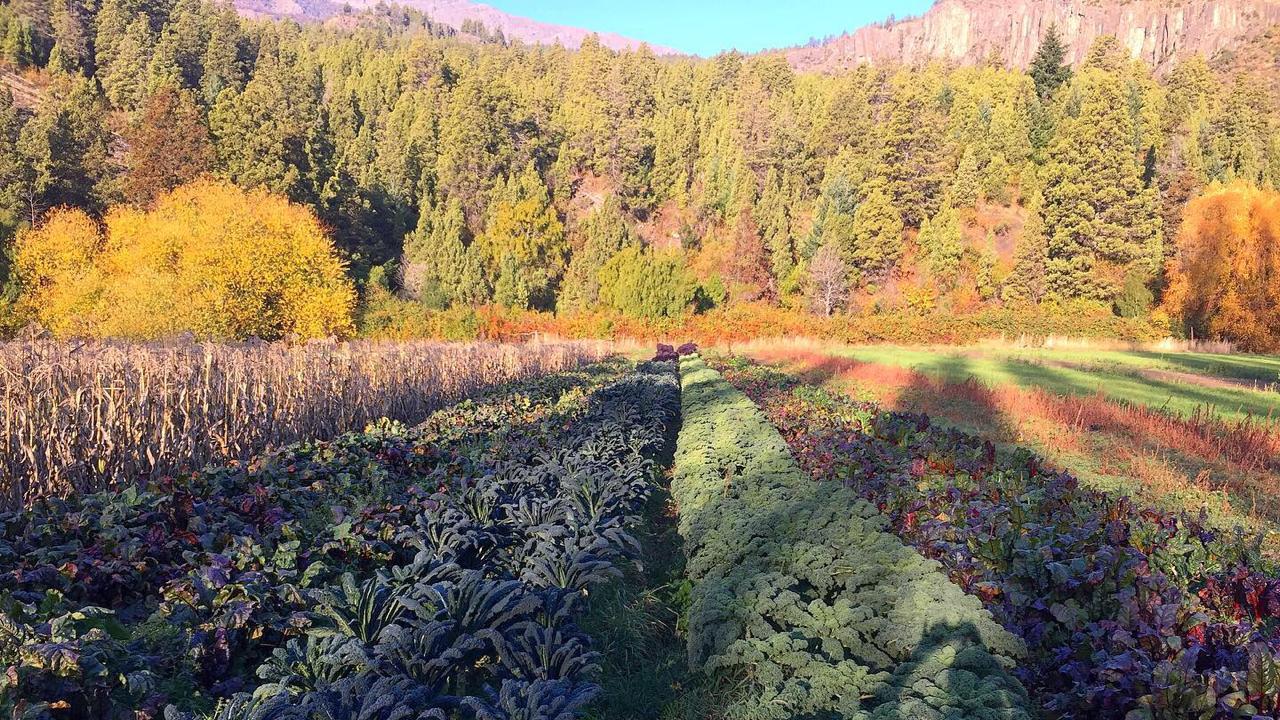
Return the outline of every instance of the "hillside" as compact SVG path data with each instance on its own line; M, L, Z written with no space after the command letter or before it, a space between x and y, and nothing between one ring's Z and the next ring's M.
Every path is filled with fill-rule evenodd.
M995 52L1014 67L1028 66L1048 25L1057 23L1069 47L1068 60L1074 63L1082 60L1097 36L1114 34L1131 53L1161 70L1174 60L1197 52L1209 58L1225 49L1243 45L1280 21L1280 0L940 0L922 16L891 23L864 27L814 47L794 48L785 53L795 69L833 72L862 63L901 62L914 65L936 58L970 64L978 62Z
M510 14L488 5L467 0L400 0L397 4L422 12L435 21L460 29L465 21L481 22L489 31L500 30L506 38L517 38L527 43L540 44L559 44L576 49L586 37L597 34L602 44L615 50L636 49L645 43L613 33L595 33L591 30L542 22ZM325 20L348 13L370 10L383 3L377 0L234 0L235 8L245 17L286 18L297 20ZM678 54L673 48L650 45L656 54Z

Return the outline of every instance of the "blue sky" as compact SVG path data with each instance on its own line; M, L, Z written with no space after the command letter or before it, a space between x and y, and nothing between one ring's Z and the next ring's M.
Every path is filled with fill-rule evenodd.
M857 0L643 0L637 3L615 0L481 0L488 4L510 13L542 21L611 32L701 55L712 55L723 50L736 49L748 51L802 44L810 38L836 34L895 15L899 17L921 14L932 4L932 0L889 0L882 2L864 2Z

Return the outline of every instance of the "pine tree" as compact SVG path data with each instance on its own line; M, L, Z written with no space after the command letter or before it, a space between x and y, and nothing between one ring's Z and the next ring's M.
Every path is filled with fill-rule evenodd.
M569 249L563 225L550 201L549 193L534 166L530 163L520 175L509 178L494 198L480 242L485 251L490 271L496 279L505 276L505 284L500 285L495 279L495 296L502 290L502 301L513 301L525 296L531 308L549 309L554 307L554 291L564 273L568 261ZM518 275L502 268L504 264L515 263L520 271Z
M1076 90L1081 98L1077 117L1067 119L1052 147L1043 175L1043 214L1048 255L1046 280L1050 291L1062 297L1108 300L1118 291L1129 264L1141 258L1159 236L1159 221L1153 189L1142 187L1141 170L1130 141L1132 125L1119 80L1114 75L1098 69L1087 69L1078 77Z
M180 90L171 85L162 87L149 97L138 115L129 125L124 136L127 145L126 168L122 183L126 197L133 203L146 207L161 194L193 180L209 170L214 158L207 129L191 91Z
M962 154L959 164L952 181L950 194L951 202L955 207L969 208L975 205L980 196L980 187L981 177L979 171L977 154L973 146L967 146Z
M509 131L510 126L497 92L499 87L490 83L475 69L465 74L450 94L448 105L440 120L440 150L436 174L443 194L461 200L470 225L478 225L488 204L489 192L511 160L514 150Z
M795 266L796 260L794 243L791 234L791 221L789 207L795 200L788 197L784 189L783 182L776 169L771 169L766 177L764 190L757 203L754 214L758 221L765 245L768 250L770 259L770 267L775 287L779 287L791 273Z
M122 35L112 43L110 57L104 61L99 73L105 95L114 107L131 111L140 106L146 94L148 64L153 44L148 17L139 14L125 29Z
M24 181L27 170L23 165L24 159L17 150L22 124L11 93L7 88L0 88L0 249L7 248L16 230L24 219L23 190ZM0 259L0 284L7 280L7 263ZM0 258L6 253L0 252Z
M110 160L110 133L103 124L106 117L106 106L91 79L69 80L48 94L33 116L23 127L18 144L26 172L22 190L29 215L33 222L43 209L64 205L100 212L108 204L112 171Z
M1036 91L1041 99L1046 99L1052 96L1057 89L1070 81L1072 74L1070 66L1065 63L1067 48L1063 43L1056 24L1052 24L1048 28L1034 57L1028 71L1035 84Z
M297 202L317 202L321 196L330 159L317 154L325 145L322 131L325 123L321 107L321 87L318 74L301 66L293 52L282 47L284 38L264 38L254 75L242 92L221 94L209 114L209 123L220 165L230 179L243 186L264 186Z
M962 230L959 215L954 208L946 206L933 218L922 224L917 240L922 252L925 267L942 288L946 290L952 289L955 285L964 248Z
M1014 250L1014 268L1004 287L1004 300L1015 302L1038 303L1044 298L1046 291L1046 275L1047 249L1039 197L1035 195L1028 204L1028 218L1021 234L1016 240Z
M877 188L870 192L854 213L848 255L851 265L869 282L878 282L890 274L901 255L904 224L901 216L885 191Z
M611 195L584 220L577 233L583 239L580 249L573 253L557 303L557 310L584 311L595 309L600 301L599 271L612 257L625 248L639 245L639 240L630 226L620 203L616 196Z
M941 203L943 149L941 142L942 125L935 99L928 96L925 83L908 81L905 85L896 89L883 130L884 147L875 169L875 174L886 181L885 190L903 222L914 227L936 212Z

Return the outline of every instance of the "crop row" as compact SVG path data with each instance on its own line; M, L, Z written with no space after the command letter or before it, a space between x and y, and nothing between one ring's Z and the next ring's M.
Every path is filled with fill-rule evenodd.
M246 461L265 450L303 440L329 439L383 417L416 422L438 409L496 385L572 369L600 359L608 348L598 343L454 343L312 342L299 345L190 343L141 345L106 342L66 343L35 340L0 343L0 509L13 509L46 496L114 489L117 480L155 479L230 460Z
M738 689L726 714L734 718L1028 718L1026 693L1007 670L1026 652L1022 642L996 623L978 600L949 582L935 561L924 558L887 531L888 519L848 488L813 483L799 468L785 442L751 401L695 356L681 362L683 416L672 483L693 588L688 618L689 664Z
M825 488L842 485L876 505L890 519L893 532L942 565L955 583L982 601L996 620L1026 643L1029 653L1016 673L1047 716L1062 718L1204 718L1275 717L1280 710L1280 584L1274 567L1241 531L1225 532L1208 527L1204 518L1169 514L1081 486L1071 474L1050 469L1028 451L997 452L989 442L933 423L925 415L890 412L812 387L766 367L736 361L724 368L727 378L762 406L805 470Z
M648 365L626 375L617 363L520 383L438 413L417 428L385 423L326 442L296 445L243 467L228 466L120 492L44 501L29 510L0 516L0 598L0 659L12 669L0 682L0 715L29 718L216 717L220 718L551 718L575 712L595 694L588 676L596 658L576 624L587 586L610 575L635 548L627 530L648 491L680 406L672 365Z

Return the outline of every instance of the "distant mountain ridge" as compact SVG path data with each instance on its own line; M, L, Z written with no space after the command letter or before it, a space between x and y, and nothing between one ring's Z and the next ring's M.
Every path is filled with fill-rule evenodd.
M604 46L617 50L635 49L646 43L614 33L596 32L589 29L547 23L507 13L491 6L468 0L390 0L385 4L395 4L422 12L436 22L459 29L465 21L480 21L491 31L500 30L504 36L533 44L560 44L569 48L577 48L589 35L596 34ZM357 13L372 9L381 3L376 0L234 0L234 6L240 14L249 17L289 18L301 21L323 21L350 13ZM675 49L657 45L647 44L655 54L680 54Z
M1068 47L1068 61L1080 62L1100 35L1115 35L1131 54L1160 69L1187 55L1198 53L1211 58L1218 52L1241 46L1280 23L1280 0L939 0L922 16L889 23L866 26L816 46L785 50L786 57L795 69L835 72L865 63L918 65L931 59L951 60L963 64L975 64L996 53L1014 67L1028 66L1048 25L1057 24Z

